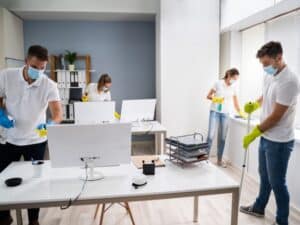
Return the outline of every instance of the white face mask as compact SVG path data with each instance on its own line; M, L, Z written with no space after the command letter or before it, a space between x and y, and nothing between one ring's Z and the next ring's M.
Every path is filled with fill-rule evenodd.
M232 79L229 81L230 85L234 84L236 81L237 80Z
M102 90L105 92L109 91L109 88L108 88L104 86L103 85Z

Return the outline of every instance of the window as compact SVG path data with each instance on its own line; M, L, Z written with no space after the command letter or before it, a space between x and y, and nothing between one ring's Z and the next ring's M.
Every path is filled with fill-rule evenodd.
M293 72L300 77L300 11L298 11L278 18L273 20L246 30L242 32L242 48L241 67L240 90L240 98L242 103L246 102L250 100L255 100L262 92L262 84L264 73L258 60L255 56L258 49L265 43L272 40L281 42L284 51L283 56L285 61ZM296 127L300 130L300 97L299 97L297 106ZM259 115L257 112L255 116Z
M257 98L261 96L262 92L263 70L261 65L256 57L256 53L259 48L265 43L265 28L264 24L262 24L246 30L242 32L242 46L241 69L241 73L239 85L240 91L240 102L243 103L250 101L256 100ZM257 113L253 115L257 117L260 115Z
M300 11L298 11L279 18L266 23L266 40L269 41L273 40L281 42L283 49L283 56L285 61L291 70L298 75L300 80ZM296 127L300 129L300 99L299 97L297 106Z

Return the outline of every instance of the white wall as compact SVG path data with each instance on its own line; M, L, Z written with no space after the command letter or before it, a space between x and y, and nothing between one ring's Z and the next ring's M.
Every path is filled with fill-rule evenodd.
M249 0L245 1L237 0L221 0L221 29L224 29L231 26L236 23L246 18L251 15L256 13L273 5L274 5L274 0Z
M8 57L18 59L24 59L24 49L23 26L23 21L4 8L0 8L0 18L1 16L0 25L0 58L1 56L0 63L0 68L3 68L5 65L4 57Z
M158 38L160 41L158 50L160 55L160 65L157 83L160 84L158 92L161 96L161 106L160 115L162 123L168 128L168 135L178 135L198 131L207 131L209 103L206 99L206 95L209 89L217 78L219 73L219 7L219 0L213 0L198 1L190 0L162 0L160 6L160 37Z
M224 76L226 70L230 68L237 68L241 73L241 66L242 46L242 37L241 32L235 31L228 31L230 32L225 32L221 34L220 47L220 76Z
M38 11L59 11L82 12L86 11L89 12L107 12L130 13L155 13L157 8L158 2L160 0L90 0L86 1L82 0L63 0L65 1L57 0L20 0L2 0L2 6L16 12L25 11L33 12Z
M225 155L236 168L242 168L242 164L244 152L242 145L243 138L247 131L246 122L241 122L235 119L230 120L229 132L226 141ZM300 211L300 179L294 179L298 177L300 169L299 159L300 157L300 144L299 139L295 144L295 148L291 155L287 176L287 181L291 197L291 203L292 207L296 207ZM259 183L258 166L258 150L259 138L250 145L249 150L249 163L247 163L247 173L255 180ZM252 123L252 129L257 123L257 121ZM300 138L299 134L297 138Z
M241 30L256 24L261 23L265 21L275 17L291 11L300 7L300 1L298 0L250 0L245 1L237 0L221 0L221 30L222 32L230 30Z
M227 69L229 69L230 65L230 57L231 51L230 46L231 48L230 37L230 32L225 32L220 35L220 57L219 66L220 74L220 78L224 75Z

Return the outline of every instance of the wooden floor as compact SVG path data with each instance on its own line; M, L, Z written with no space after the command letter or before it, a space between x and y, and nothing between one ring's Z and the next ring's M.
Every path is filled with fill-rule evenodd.
M165 200L159 200L143 202L136 202L130 203L133 215L135 219L136 225L199 225L230 225L231 199L231 195L220 195L216 196L207 196L199 198L199 223L192 223L193 213L193 198L188 198ZM40 218L41 225L92 225L99 224L100 213L94 222L93 218L96 206L90 205L88 206L74 206L67 210L61 210L58 208L41 209ZM275 208L274 199L272 198L268 206L265 218L261 219L239 213L239 225L268 225L274 223L274 216ZM105 214L104 225L131 225L129 217L124 209L116 204ZM246 177L243 190L241 203L244 204L252 203L256 196L258 186L251 178ZM240 177L240 171L230 167L223 170L239 182ZM300 216L294 214L290 216L290 225L300 225ZM26 211L23 210L24 225L27 225L27 218ZM15 219L13 224L16 224Z

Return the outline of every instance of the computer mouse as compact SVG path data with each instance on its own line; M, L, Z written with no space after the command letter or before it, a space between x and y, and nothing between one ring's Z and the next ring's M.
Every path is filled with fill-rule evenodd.
M22 182L22 178L18 177L13 177L15 178L10 178L6 180L5 179L5 184L9 187L14 187L20 185Z

